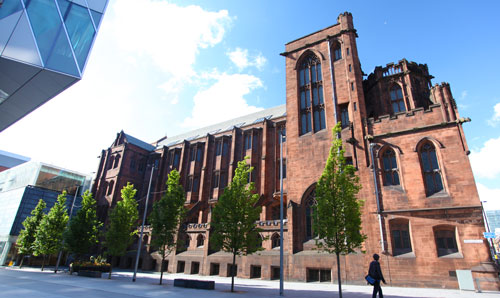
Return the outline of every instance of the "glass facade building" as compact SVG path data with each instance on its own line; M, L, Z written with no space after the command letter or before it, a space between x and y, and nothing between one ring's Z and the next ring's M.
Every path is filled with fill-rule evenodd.
M0 266L9 262L15 254L15 243L22 227L22 222L29 216L38 203L40 199L44 200L47 206L44 212L48 212L55 203L59 194L64 190L68 192L66 204L69 213L74 198L75 202L74 215L81 204L81 194L90 187L92 177L63 169L54 166L32 161L23 164L0 173L0 205L3 207L0 210Z
M87 59L94 41L106 7L108 0L0 0L0 132L70 86L81 79Z

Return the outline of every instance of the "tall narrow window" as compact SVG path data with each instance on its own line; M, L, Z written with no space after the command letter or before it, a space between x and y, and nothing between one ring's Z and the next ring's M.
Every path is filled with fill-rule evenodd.
M313 224L315 216L317 216L316 212L316 208L315 191L312 191L308 198L307 199L305 205L305 213L306 235L306 240L310 240L311 239L317 235L314 230L313 228Z
M190 161L194 161L195 160L196 150L195 146L192 146L190 149Z
M219 187L220 189L224 189L226 187L227 183L227 176L225 172L221 172L220 174Z
M324 103L322 81L321 62L314 54L310 54L305 58L304 58L299 68L299 73L300 113L300 134L302 135L308 133L314 128L315 133L316 132L323 129L326 127L324 107Z
M219 186L219 172L214 172L212 178L212 188L218 188Z
M176 150L174 155L174 159L173 166L177 168L178 168L180 159L180 152Z
M271 240L272 242L272 248L279 247L280 247L280 235L278 233L274 233L272 236Z
M196 193L197 192L199 191L199 177L195 176L197 177L194 177L193 182L193 187L192 191Z
M228 153L228 145L229 147L228 141L224 140L223 143L223 145L222 156L226 156Z
M336 41L332 48L334 56L334 61L336 61L342 59L341 47L339 43L337 42Z
M411 252L412 250L409 229L409 221L402 219L395 219L390 222L390 226L392 239L393 251L393 255L395 256Z
M427 142L421 146L420 152L421 162L424 179L424 182L426 190L426 195L429 196L442 190L443 190L443 185L435 148L433 144L429 142Z
M107 192L107 195L111 195L113 191L114 185L114 181L112 180L109 184Z
M249 133L248 133L244 135L244 149L247 150L251 149L252 147L252 135Z
M398 85L394 85L390 90L391 105L392 107L393 113L403 112L406 111L404 100L401 87Z
M220 156L222 152L222 140L220 140L216 142L216 156Z
M119 164L120 159L120 155L117 155L115 158L114 164L113 168L117 168Z
M347 103L346 105L342 105L340 106L341 122L341 127L344 128L348 127L350 123L349 118L348 108Z
M391 149L390 148L386 150L385 150L383 154L382 153L383 169L383 180L384 186L395 185L400 185L399 177L398 172L398 167L397 165L395 152Z
M198 147L197 149L196 160L198 162L202 162L203 158L203 149L202 147Z

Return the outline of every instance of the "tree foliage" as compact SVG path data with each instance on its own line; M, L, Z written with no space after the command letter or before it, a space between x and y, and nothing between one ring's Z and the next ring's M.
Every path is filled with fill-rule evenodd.
M137 234L137 223L139 216L138 214L137 203L134 197L137 191L132 184L128 183L121 191L121 200L117 202L115 207L111 211L109 217L109 223L107 228L105 245L107 248L107 252L108 256L123 256L126 252L127 247L132 243L134 234Z
M160 284L162 284L162 279L164 270L163 266L165 258L177 247L177 239L176 235L179 227L185 215L186 211L184 206L185 198L185 193L183 188L179 183L180 176L178 171L174 169L168 174L167 191L160 200L154 203L152 211L149 217L149 221L151 225L152 231L151 245L159 249L158 251L162 258L161 267Z
M344 254L352 253L361 247L366 236L361 233L361 211L362 201L357 200L356 196L360 189L359 178L356 173L356 169L354 166L347 164L342 147L342 140L340 137L340 122L333 129L333 140L328 159L324 170L316 186L316 200L317 202L315 219L313 223L313 229L317 234L316 243L319 249L332 254L336 254L337 258L339 289L340 298L342 296L341 287L339 255Z
M45 215L42 211L46 208L46 204L41 198L33 211L32 209L31 215L24 220L22 224L23 228L20 232L18 237L17 242L18 253L22 255L24 260L24 255L32 255L34 251L33 245L35 241L36 237L36 233L41 221ZM23 261L21 259L21 267Z
M66 206L66 191L63 191L58 197L56 202L47 214L41 221L36 233L36 238L33 245L34 249L34 255L38 256L41 255L45 256L53 254L59 251L62 247L63 233L66 228L68 217ZM43 271L43 264L42 269Z
M82 197L81 208L71 220L70 219L69 225L64 234L65 247L69 251L76 254L78 258L91 251L94 246L98 243L98 234L102 224L97 217L97 204L91 193L86 190Z
M212 219L210 226L212 232L210 240L213 247L233 254L233 261L232 268L235 268L235 261L236 255L247 255L262 249L259 244L261 231L256 224L259 219L261 211L261 207L256 205L260 195L254 193L255 189L253 182L247 183L249 176L253 169L243 160L238 163L233 180L220 197L212 212ZM234 291L234 270L231 270L232 281L231 290Z

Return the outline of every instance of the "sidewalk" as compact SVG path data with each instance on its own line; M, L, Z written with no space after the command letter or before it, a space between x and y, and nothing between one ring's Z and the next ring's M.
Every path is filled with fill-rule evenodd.
M108 274L104 274L101 279L81 277L63 272L54 274L53 270L46 270L42 273L39 268L0 267L0 297L35 297L39 298L52 297L70 297L74 298L83 297L123 298L130 297L157 297L180 298L203 296L203 298L228 297L236 297L240 298L255 297L263 298L270 297L279 297L279 281L273 281L235 278L235 293L230 292L231 279L225 277L176 274L164 274L163 285L159 285L159 273L138 273L136 282L132 282L132 271L114 271L111 281L107 279ZM403 288L383 286L384 297L400 298L407 297L423 297L444 298L467 297L496 298L500 297L500 292L489 292L477 293L470 291L412 288ZM284 282L284 297L301 298L338 297L338 284L290 282ZM188 289L173 287L173 278L181 278L211 280L215 281L215 290L204 290ZM372 286L342 285L343 298L371 298Z

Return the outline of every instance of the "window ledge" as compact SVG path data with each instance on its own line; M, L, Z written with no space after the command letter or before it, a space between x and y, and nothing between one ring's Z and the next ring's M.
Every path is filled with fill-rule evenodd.
M402 185L395 185L397 186L391 185L385 185L384 184L383 189L391 191L396 191L401 193L405 193L404 189L400 186Z
M435 193L429 196L426 197L428 198L446 198L444 197L450 198L450 195L444 190L443 189L442 191Z
M392 255L396 258L407 259L416 258L416 256L414 252L412 252L414 251L402 254L396 255Z
M462 259L464 258L462 254L463 253L457 252L455 253L454 253L438 257L440 259Z

